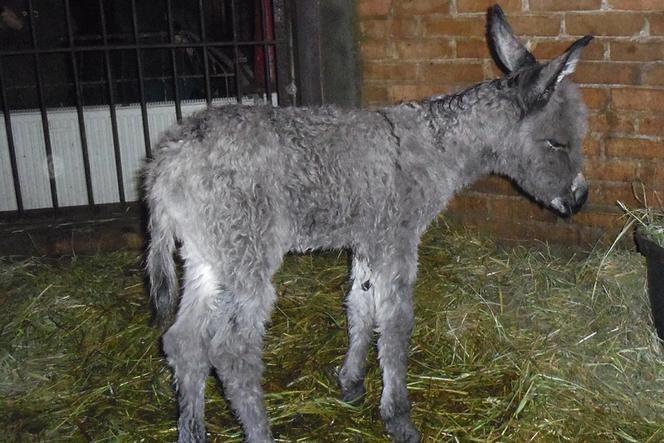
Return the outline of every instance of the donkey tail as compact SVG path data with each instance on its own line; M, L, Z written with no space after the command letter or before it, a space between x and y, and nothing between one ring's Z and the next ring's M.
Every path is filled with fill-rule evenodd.
M148 225L150 236L147 255L146 267L150 285L150 297L154 311L154 322L161 327L167 326L174 318L178 303L176 267L173 255L175 247L175 235L170 218L162 208L158 200L149 201L150 211Z

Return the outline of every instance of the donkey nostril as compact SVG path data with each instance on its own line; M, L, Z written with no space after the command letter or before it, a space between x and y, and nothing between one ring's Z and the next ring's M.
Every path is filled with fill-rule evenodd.
M559 197L558 197L551 201L550 206L558 212L560 216L565 217L569 217L572 213L572 209L569 202Z
M575 213L586 203L588 196L588 192L587 188L583 188L585 189L576 190L573 194L573 195L575 202Z

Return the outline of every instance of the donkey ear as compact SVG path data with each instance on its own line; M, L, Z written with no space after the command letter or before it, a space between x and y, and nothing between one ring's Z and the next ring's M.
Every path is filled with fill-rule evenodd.
M531 92L539 101L547 101L559 83L565 78L574 73L577 64L580 58L582 49L589 44L593 37L588 35L573 43L562 55L554 59L544 66L536 77L534 88Z
M535 58L514 34L512 29L505 16L500 6L497 4L488 9L487 32L487 39L494 58L502 70L506 73L512 72L522 67L536 64Z

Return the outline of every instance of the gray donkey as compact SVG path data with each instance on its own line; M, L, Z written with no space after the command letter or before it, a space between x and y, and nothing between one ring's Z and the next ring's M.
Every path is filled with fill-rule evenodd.
M288 108L230 106L200 112L169 131L163 138L144 172L151 238L146 262L157 319L170 326L163 336L163 348L176 380L179 409L179 442L205 441L204 384L213 366L249 442L273 442L261 388L263 335L277 295L270 280L287 252L329 248L352 249L352 287L347 297L349 346L339 377L342 399L353 402L364 394L365 361L374 330L378 333L377 348L384 381L380 409L388 433L396 442L417 442L420 437L411 419L406 383L408 347L414 318L412 300L420 235L458 190L491 173L507 176L537 201L566 217L579 210L588 193L583 176L581 146L586 129L586 111L576 87L569 80L584 46L593 38L588 35L574 43L563 55L543 65L517 40L498 5L489 10L488 36L495 58L507 74L502 78L482 83L463 92L374 110L343 110L332 107ZM178 240L184 265L183 294L179 300L173 253Z

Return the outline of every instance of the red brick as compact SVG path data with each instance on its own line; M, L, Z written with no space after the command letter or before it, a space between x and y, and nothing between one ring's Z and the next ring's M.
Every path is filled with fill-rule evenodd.
M597 133L601 135L612 134L636 134L636 128L637 116L632 113L627 113L601 112L592 114L589 117L589 124L591 133Z
M358 13L360 17L375 16L385 16L390 12L392 4L392 0L358 0Z
M473 38L465 39L467 38L459 38L456 40L457 50L457 57L460 58L483 59L490 59L491 55L489 51L488 46L485 39Z
M462 83L458 79L456 83L448 84L444 84L438 83L434 84L436 93L434 94L439 96L442 95L447 95L456 93L461 91L471 85L470 83Z
M487 12L488 8L497 2L494 0L457 0L457 11L460 13L483 12ZM499 2L502 9L508 13L521 11L521 7L522 5L521 0L502 0Z
M365 105L376 104L386 104L388 101L388 91L387 87L383 86L370 85L364 84L362 90L362 100Z
M539 39L535 40L532 47L532 51L538 60L550 60L564 53L576 40L575 38L565 39L555 38L557 39ZM586 60L602 60L604 57L604 43L598 39L594 39L583 51L582 58Z
M664 162L660 159L654 159L646 162L642 162L639 169L636 177L633 181L638 182L642 182L645 189L650 190L660 191L664 190ZM663 194L659 193L661 199Z
M434 85L426 85L404 84L402 85L392 85L388 88L389 94L389 100L393 103L406 101L419 100L435 95L441 94L441 87Z
M583 143L583 154L588 157L600 157L602 150L602 146L601 141L590 137L586 137Z
M580 14L576 13L566 14L565 18L566 24L566 32L571 35L575 35L580 36L589 34L601 36L629 36L638 35L644 29L645 23L645 15L637 13L609 12L603 12L595 14Z
M416 67L414 64L402 63L365 62L363 71L365 80L401 81L404 80L414 80L416 76Z
M424 20L424 34L429 37L444 36L460 36L484 38L485 32L485 21L484 17L457 18L447 17L429 17Z
M411 84L406 84L402 85L391 85L388 89L389 98L390 102L395 102L408 101L417 99L422 98L417 95L417 85Z
M388 33L390 22L386 20L381 19L373 20L363 19L360 24L360 32L362 37L367 38L381 39L386 37Z
M613 112L609 112L606 114L609 127L607 131L609 133L636 133L636 124L639 118L634 113L618 112L620 113Z
M664 35L664 14L660 13L654 14L649 16L650 34L654 36Z
M586 87L582 87L581 90L583 97L584 102L588 108L593 109L603 109L608 105L609 101L609 90L605 88Z
M629 85L636 85L641 84L641 64L624 62L618 63L584 61L578 64L574 76L575 82L587 84L606 84Z
M554 224L546 223L532 223L527 225L526 229L520 231L526 234L526 239L544 240L562 244L567 244L577 246L583 243L578 227L570 223L558 223Z
M371 60L377 60L389 58L389 44L386 39L374 40L370 40L364 39L361 43L360 49L362 60L368 61Z
M664 196L664 141L660 142L655 137L664 137L664 74L664 44L657 36L664 36L664 12L663 1L595 0L529 0L529 12L521 12L522 0L507 0L502 3L517 34L529 37L535 56L544 61L560 55L578 36L593 33L599 36L583 53L583 60L577 67L576 79L585 85L581 89L590 111L589 118L590 132L583 145L586 162L585 172L590 184L589 203L579 215L568 222L559 221L550 213L520 196L508 180L493 176L479 182L449 205L451 214L504 238L538 238L557 241L590 241L605 232L605 238L619 229L615 201L620 199L631 206L638 205L630 186L634 180L641 180L649 190L658 190ZM499 72L491 63L485 39L485 10L494 1L470 0L447 1L443 0L358 0L361 34L360 47L365 69L362 89L364 105L374 106L407 100L418 100L431 95L458 89ZM592 12L606 2L613 10ZM449 16L450 4L456 4L457 16ZM558 36L564 18L566 35ZM616 37L630 37L640 35L639 41ZM651 37L640 32L649 28ZM606 53L612 61L603 60Z
M617 182L631 182L635 178L637 173L638 163L630 160L603 160L592 158L586 160L585 173L586 177L590 180Z
M611 41L610 44L610 59L618 61L661 61L664 57L664 42Z
M418 25L418 21L414 19L395 19L391 21L389 26L388 33L389 36L399 38L403 38L416 37L420 35Z
M435 14L445 14L449 13L449 2L442 0L400 0L396 2L399 15L404 16L412 15Z
M656 65L652 65L644 67L643 84L648 85L660 86L664 85L664 65L658 64Z
M644 158L648 159L655 158L664 158L664 143L660 141L655 141L643 139L623 138L614 138L607 140L606 151L608 156L616 157L637 158Z
M496 194L510 196L515 196L519 195L511 181L503 177L497 176L489 176L475 183L470 189L476 192L488 194Z
M598 227L612 229L616 229L621 227L625 224L621 219L621 214L617 208L616 208L615 212L607 212L609 213L583 211L574 216L573 222L580 225Z
M592 10L599 10L601 7L601 0L529 0L529 6L531 11L569 11Z
M531 221L525 221L525 222L508 219L502 223L490 222L484 222L481 228L483 231L492 233L500 238L510 241L517 241L521 242L526 241L544 240L568 244L578 245L580 240L579 231L578 227L570 223Z
M653 115L651 114L647 114L641 118L639 122L639 133L644 135L659 136L664 136L664 116Z
M664 0L609 0L609 7L614 10L640 10L659 11L664 10Z
M620 183L611 185L589 182L589 191L588 204L592 205L596 207L613 208L617 208L617 202L620 201L629 207L639 207L640 204L636 198L631 184L627 183Z
M420 72L420 80L435 82L439 82L445 84L467 84L481 82L484 78L483 65L478 63L461 63L457 62L447 63L429 63L422 65Z
M592 133L606 133L609 129L609 125L607 117L607 113L601 112L602 113L597 113L589 115L588 119L589 127L589 131L592 135Z
M454 48L452 40L405 40L397 42L397 52L401 60L425 60L448 59L454 57Z
M390 37L395 38L410 38L419 36L418 22L414 19L367 19L361 21L360 29L362 37L372 39L382 39Z
M489 215L489 219L500 220L518 220L523 221L532 220L554 222L557 217L553 212L523 197L503 197L495 196L487 200Z
M611 90L611 101L614 108L618 110L657 111L664 111L664 90L655 89L621 88L616 88Z
M561 16L557 15L549 14L545 15L511 16L509 20L516 34L520 36L524 35L529 36L556 36L560 34L561 24Z
M454 212L462 213L465 215L470 215L486 217L487 213L488 213L487 198L482 196L472 195L468 192L464 192L455 196L448 204L448 210Z

